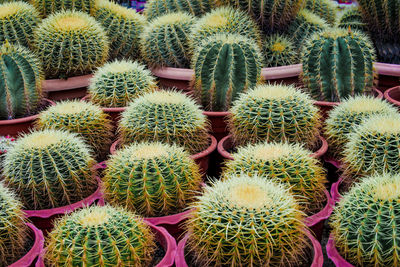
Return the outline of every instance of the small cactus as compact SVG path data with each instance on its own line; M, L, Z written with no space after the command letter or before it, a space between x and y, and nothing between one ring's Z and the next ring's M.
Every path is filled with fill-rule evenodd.
M400 249L397 243L398 237L397 232L400 221L400 190L399 186L400 182L400 177L397 173L393 175L386 174L369 177L352 187L348 193L344 195L335 208L331 219L331 223L336 247L342 256L349 262L355 266L399 266L400 260Z
M191 207L195 209L193 217L188 220L187 225L190 235L187 243L188 251L193 253L194 262L198 263L202 266L293 266L298 266L307 242L305 234L304 215L299 209L298 205L287 189L262 177L250 177L243 175L237 177L233 176L226 180L213 182L211 187L206 187L205 192Z
M190 65L191 52L190 45L190 35L191 29L195 22L194 17L185 13L176 12L174 13L170 13L156 18L145 28L141 38L141 50L144 61L152 68L165 67L188 68Z
M75 134L57 130L46 130L42 131L36 131L25 135L18 139L13 149L6 154L4 162L3 178L6 185L17 193L23 203L25 209L36 210L53 208L63 206L77 202L87 197L95 191L97 183L92 174L91 170L95 163L94 159L90 156L90 151L83 141Z
M293 42L287 37L282 35L276 34L277 35L268 36L265 41L263 46L263 50L262 50L264 58L265 66L268 67L274 67L290 65L297 63L297 56L296 49Z
M249 143L256 143L261 141L272 142L304 143L308 148L314 148L317 144L319 130L321 123L318 108L314 106L311 98L306 94L297 89L293 86L277 85L261 85L256 87L248 92L241 95L238 100L234 102L229 118L228 125L235 144L239 146Z
M44 20L35 31L34 38L34 48L39 57L42 62L46 77L57 78L65 78L78 75L88 74L98 67L104 64L108 58L109 46L109 42L106 33L99 23L95 21L95 19L84 13L75 11L62 11L51 16Z
M175 145L162 144L162 143L145 142L130 145L114 154L107 163L104 179L105 197L109 203L122 206L139 214L145 217L163 216L177 213L186 208L187 204L193 201L196 194L200 189L202 178L197 164L184 149Z
M44 17L50 16L51 14L59 12L65 10L74 10L92 14L94 9L95 0L30 0L34 6L41 14Z
M305 8L315 14L319 16L323 19L331 26L335 26L336 20L336 13L337 13L335 4L330 0L306 0Z
M356 30L363 32L367 32L367 26L363 21L362 15L359 9L360 8L350 8L345 11L342 15L339 20L338 27L341 28L345 29Z
M194 69L195 74L192 80L192 86L195 96L206 110L217 111L225 111L229 109L232 102L238 97L241 92L244 92L260 83L261 81L262 55L255 42L248 38L236 34L234 35L214 35L204 40L197 48L192 59L192 69Z
M47 250L45 256L46 263L51 266L149 266L156 248L155 238L149 227L145 222L134 214L120 208L116 208L109 206L93 206L78 211L63 217L56 222L54 230L49 235L47 242Z
M185 147L191 153L197 153L206 149L209 144L208 130L209 126L206 116L202 114L199 106L190 98L182 93L171 91L161 91L146 94L138 98L130 104L122 115L119 127L119 131L122 143L127 144L134 142L149 141L158 141Z
M149 0L146 4L145 13L146 17L151 20L157 17L165 15L169 13L180 12L184 12L190 14L194 16L200 16L214 9L217 5L218 1L214 0L173 0L175 1L167 0Z
M320 33L315 34L303 47L302 60L303 67L302 80L306 88L315 100L334 102L339 102L348 97L370 92L374 84L374 75L373 62L375 57L375 53L371 43L367 37L360 33L341 29L330 29Z

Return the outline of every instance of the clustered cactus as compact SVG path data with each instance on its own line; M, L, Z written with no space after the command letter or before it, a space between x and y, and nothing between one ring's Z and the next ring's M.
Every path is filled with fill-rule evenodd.
M43 17L46 17L54 13L59 12L63 10L74 10L92 14L94 9L95 3L96 0L30 0L36 9L40 12Z
M331 0L306 0L305 8L310 11L319 16L326 21L329 25L334 26L336 22L336 7Z
M177 213L183 210L193 200L200 188L202 180L198 165L190 158L190 154L182 148L174 145L150 142L143 143L136 143L128 146L122 150L117 151L108 162L104 178L104 184L105 198L109 203L124 207L145 217L163 216Z
M290 65L297 63L297 55L295 46L293 42L288 37L277 34L273 35L267 37L264 43L262 52L264 57L264 62L266 67L274 67Z
M47 244L47 251L45 255L46 262L51 266L148 266L152 259L156 247L153 234L145 222L134 214L120 208L116 208L108 206L101 207L97 206L85 208L70 215L65 216L56 222L54 230L50 233Z
M173 1L169 0L151 0L146 3L145 13L146 17L150 20L160 16L175 12L183 12L188 13L195 16L200 16L214 9L217 5L218 1L214 0L177 0Z
M90 151L83 141L75 134L57 130L46 130L42 131L36 131L25 135L18 139L12 150L7 153L4 160L3 179L8 188L13 189L23 202L24 208L32 210L53 208L63 206L77 202L87 197L95 191L97 183L92 174L92 168L95 163L94 159L90 156Z
M277 266L281 265L288 266L301 266L296 264L300 260L307 242L305 234L304 215L299 209L298 204L283 186L266 180L262 177L233 176L226 180L213 182L212 187L206 187L204 193L194 205L190 206L194 209L193 217L188 220L187 225L190 234L187 245L189 251L193 253L194 261L204 266L223 266L227 265L242 266Z
M192 80L192 85L195 95L206 110L217 111L225 111L229 109L232 102L238 97L240 93L244 92L260 83L261 79L262 56L260 51L254 41L245 37L236 34L234 35L215 35L208 38L201 42L192 59L192 69L194 69L195 74Z

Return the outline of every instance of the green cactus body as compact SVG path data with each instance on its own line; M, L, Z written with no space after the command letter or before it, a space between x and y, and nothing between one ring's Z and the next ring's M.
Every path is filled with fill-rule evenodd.
M311 98L306 94L297 89L293 86L275 85L260 85L253 89L247 93L241 95L238 100L234 102L229 118L228 125L234 141L238 146L250 143L256 143L261 141L272 142L278 142L301 143L305 144L310 148L314 148L317 144L319 130L321 123L318 108L314 106Z
M37 11L29 4L22 2L12 2L8 3L0 4L0 45L6 41L12 43L16 43L27 47L31 44L33 35L33 31L40 21L39 15Z
M55 129L66 130L70 132L76 133L79 135L91 146L98 156L103 156L107 153L112 142L112 131L113 127L108 115L102 111L100 107L90 103L75 100L77 101L65 101L57 104L40 113L37 123L38 128L43 129Z
M154 19L145 29L141 38L141 50L142 56L147 65L154 68L161 67L166 67L189 68L191 55L190 40L190 35L191 29L195 22L194 17L185 13L176 12L167 14Z
M97 183L92 174L91 168L94 166L95 162L91 156L90 151L83 141L75 134L57 130L45 130L30 133L18 139L14 147L5 155L3 174L6 185L17 193L24 205L24 208L32 210L53 208L63 206L77 202L87 197L95 191Z
M28 238L27 234L28 230L25 221L24 213L22 211L22 204L13 192L8 189L0 182L0 208L1 212L0 221L1 228L0 235L0 266L7 266L13 263L19 259L25 251L25 245Z
M212 187L206 187L204 193L194 205L190 206L195 209L192 217L187 221L188 232L190 233L187 245L189 251L193 252L194 260L204 266L301 266L298 261L306 245L304 214L300 211L297 203L288 191L282 186L257 176L250 177L243 175L238 177L233 176L226 180L213 182Z
M264 57L265 67L274 67L290 65L297 63L297 55L295 47L292 41L288 38L284 36L278 34L267 37L264 43L262 52Z
M146 6L145 14L148 19L151 20L157 17L165 15L169 13L178 12L184 12L196 16L200 16L214 9L217 5L216 0L149 0Z
M105 29L110 41L110 58L112 59L119 58L117 59L127 58L136 59L140 57L140 52L139 54L140 47L139 43L140 37L146 24L146 20L142 15L138 14L135 10L126 8L112 2L105 0L99 0L96 5L96 10L94 16L96 19Z
M123 60L122 60L108 63L98 69L94 74L93 78L91 79L88 91L89 93L91 102L104 107L123 107L127 106L129 102L146 93L155 91L157 87L156 81L149 70L147 70L141 63Z
M34 6L41 14L44 17L50 16L51 14L59 12L65 10L74 10L92 14L94 9L95 0L30 0Z
M346 144L343 161L344 167L344 177L355 180L363 176L375 174L390 173L396 174L400 172L400 114L379 114L371 116L365 120L348 135L349 140Z
M195 74L192 80L192 85L195 95L206 110L217 111L225 111L229 109L233 100L237 98L241 92L244 92L260 83L261 81L262 56L255 42L245 37L238 35L216 35L208 38L202 42L196 50L192 60L192 69L194 69Z
M179 212L186 208L187 204L193 201L200 188L202 181L202 177L197 164L184 149L175 145L171 145L159 143L146 142L133 144L119 151L109 159L105 172L104 181L105 194L106 199L110 204L122 206L137 213L142 216L147 217L162 216L174 214Z
M367 30L367 26L363 21L362 15L359 9L360 8L350 8L352 9L347 9L342 15L339 20L338 27L340 28L353 30L357 30L362 32L366 32Z
M158 141L171 144L175 144L185 147L189 153L197 153L206 149L209 145L209 139L208 135L209 123L197 104L190 98L182 93L171 91L158 91L160 92L149 93L142 96L137 99L128 106L125 112L123 112L119 127L119 131L122 143L127 144L134 142L149 141Z
M347 99L337 106L329 113L329 117L325 122L325 132L329 145L329 149L333 156L339 157L343 156L343 150L347 142L349 141L348 134L364 120L372 115L379 114L396 114L397 110L385 101L371 96L358 96L356 97Z
M104 64L108 58L109 46L108 36L101 26L95 19L84 13L73 11L62 11L51 16L44 20L35 31L34 36L34 46L35 50L42 62L47 78L60 78L58 77L66 78L72 76L88 74L98 67Z
M192 45L194 49L197 47L199 41L207 38L216 34L235 34L243 36L256 41L259 47L262 48L261 41L261 36L257 25L245 12L235 9L231 7L220 7L206 14L201 18L197 22L193 27L192 32L192 39L194 43Z
M344 258L355 266L399 266L400 262L400 248L398 245L398 235L397 230L400 223L400 178L399 174L391 175L386 174L369 177L352 187L348 193L344 195L340 201L336 206L331 219L336 248Z
M229 178L234 175L246 174L250 176L257 175L273 181L287 185L292 193L300 204L300 208L309 215L321 210L326 199L324 191L326 182L325 173L321 163L316 159L311 156L312 152L304 148L298 144L276 143L260 143L255 145L250 145L239 148L237 152L232 155L234 159L226 162L226 166L222 175Z
M337 13L335 4L333 4L333 1L329 0L306 0L305 8L315 14L319 16L327 22L330 26L334 26L336 22L336 13Z
M0 47L0 119L12 119L34 114L37 110L42 99L42 86L43 74L39 59L27 49L18 45L12 45L7 42Z
M102 267L125 266L149 266L156 248L155 238L149 227L145 222L136 215L123 209L106 206L102 207L98 206L93 206L78 211L63 217L56 222L54 230L49 235L47 242L47 250L45 256L46 263L51 266L97 266Z
M341 29L331 29L315 35L304 45L302 56L303 72L301 76L307 91L309 91L315 100L334 102L340 102L347 97L370 92L374 84L374 77L373 62L375 58L374 50L367 37L358 32L354 32Z

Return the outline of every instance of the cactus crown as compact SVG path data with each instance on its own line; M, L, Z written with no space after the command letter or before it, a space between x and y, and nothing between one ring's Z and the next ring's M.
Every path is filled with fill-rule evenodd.
M157 89L157 85L155 80L150 71L145 68L145 66L137 62L133 62L124 60L108 63L98 69L91 80L88 91L90 96L90 101L104 107L124 107L128 105L128 103L132 101L139 96Z
M161 16L165 15L169 13L180 12L184 12L190 14L194 16L200 16L214 9L217 5L218 1L214 0L177 0L173 1L167 0L151 0L147 2L145 12L146 17L150 20L155 18Z
M95 4L95 0L31 0L32 3L36 9L40 12L43 17L46 17L54 13L60 12L64 10L74 10L78 11L92 14L94 9Z
M384 174L366 178L352 187L349 192L345 194L341 200L335 208L331 222L335 239L336 246L345 259L356 266L396 266L400 261L400 249L397 245L397 226L399 221L400 201L400 176L397 174L392 175Z
M172 144L174 143L184 147L191 153L197 153L205 149L209 145L208 132L209 125L206 118L202 113L199 106L190 98L184 94L173 91L160 91L146 94L138 98L128 106L127 110L122 115L119 127L120 135L123 143L126 144L136 141L160 141Z
M159 143L146 142L132 144L119 151L108 161L104 179L106 199L109 203L119 205L136 212L141 215L146 217L170 215L179 212L187 206L187 204L193 201L197 191L199 191L202 178L196 163L184 149L175 145L171 145Z
M269 142L273 141L278 142L283 141L291 143L303 143L312 149L315 145L318 137L320 124L320 116L310 97L293 86L279 85L259 85L248 92L243 94L234 102L229 119L228 125L234 141L238 145L242 145L248 143L256 143L260 141L265 141Z
M305 8L324 19L329 25L334 26L336 21L336 7L331 0L306 0Z
M134 214L120 208L116 208L109 206L92 206L78 211L63 217L57 221L54 229L50 234L47 241L48 248L45 256L48 264L60 266L71 265L100 266L147 266L151 262L155 247L154 237L149 228L143 221Z
M298 205L294 199L283 186L266 180L262 177L255 176L251 178L244 175L231 177L224 181L214 181L211 187L206 187L203 195L199 196L199 200L191 206L195 209L192 218L188 220L187 225L190 236L188 242L188 248L193 252L195 261L199 262L207 266L220 266L232 264L245 266L264 265L295 264L305 246L305 237L304 232L305 226L303 222L304 214L298 210ZM236 248L232 254L232 247ZM238 247L234 244L243 244Z
M296 63L297 59L297 55L295 47L293 43L290 39L284 36L277 34L276 35L272 35L266 38L263 47L263 53L265 65L267 67L273 67L291 65Z

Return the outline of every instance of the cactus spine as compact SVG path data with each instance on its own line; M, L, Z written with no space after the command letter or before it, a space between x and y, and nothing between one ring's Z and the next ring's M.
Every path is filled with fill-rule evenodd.
M295 47L292 41L288 38L284 36L278 34L267 37L264 43L263 48L263 53L265 65L267 67L274 67L290 65L297 63L297 55Z
M208 38L202 42L196 50L192 60L192 69L194 69L195 74L192 80L192 85L195 95L206 110L217 111L225 111L229 109L233 100L237 98L241 92L244 92L260 83L261 79L262 56L256 44L253 40L247 38L239 35L216 35Z
M59 12L63 10L74 10L92 14L95 4L95 0L31 0L34 6L41 14L44 17L50 16L51 14Z
M149 0L146 6L145 13L146 17L150 20L160 16L175 12L184 12L196 16L200 16L214 9L217 5L218 1L214 0L173 0L175 1L169 0Z
M331 0L306 0L305 8L315 14L319 16L323 19L331 26L335 26L336 20L336 7Z

